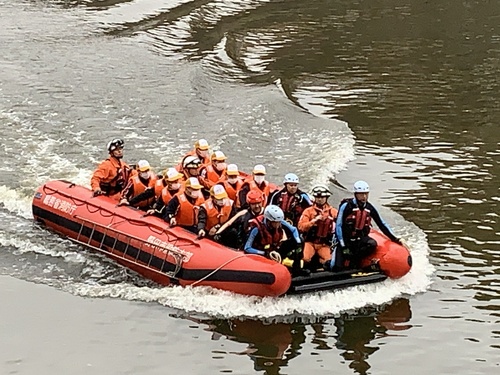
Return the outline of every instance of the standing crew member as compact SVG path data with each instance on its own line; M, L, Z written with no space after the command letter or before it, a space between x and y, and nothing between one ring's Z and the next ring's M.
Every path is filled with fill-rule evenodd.
M94 172L91 178L91 187L94 196L103 195L109 196L115 200L119 200L121 192L125 186L130 174L130 168L126 163L122 161L123 155L124 141L121 139L114 139L108 143L107 147L110 157L102 162L100 164Z

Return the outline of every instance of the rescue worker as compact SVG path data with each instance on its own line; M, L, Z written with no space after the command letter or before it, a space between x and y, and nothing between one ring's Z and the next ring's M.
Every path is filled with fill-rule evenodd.
M354 198L344 199L341 203L339 208L335 231L336 243L335 256L329 264L329 269L355 268L359 268L362 259L368 256L374 252L377 246L377 242L369 236L373 220L382 232L392 241L398 244L402 244L401 240L397 238L390 228L383 220L374 206L368 202L369 190L369 185L364 181L356 181L353 188Z
M103 195L109 196L115 200L119 200L123 189L130 175L130 168L126 163L122 161L123 155L124 141L121 139L114 139L107 144L107 149L110 155L110 157L102 162L100 164L94 172L91 178L91 187L94 196Z
M210 153L209 149L210 147L206 139L200 139L196 141L194 145L194 149L188 152L181 160L181 170L184 166L184 162L186 158L190 156L194 156L198 158L200 161L200 165L205 165L210 163Z
M266 205L268 201L269 197L271 193L271 188L269 182L265 180L266 169L263 165L259 164L254 166L252 173L250 177L246 179L237 195L238 197L238 202L237 204L239 208L247 208L248 206L246 199L248 192L252 190L260 191L263 196L263 204Z
M215 151L211 156L211 163L201 167L199 173L199 179L201 184L208 190L209 190L216 184L222 181L223 177L224 177L227 165L226 162L227 157L225 155L222 151Z
M174 176L181 181L182 181L184 177L182 173L178 172L176 168L170 168L166 170L161 178L157 178L155 185L151 188L147 188L144 192L140 194L135 196L129 200L129 204L133 206L145 200L153 199L153 207L147 211L147 214L154 214L154 208L159 198L162 194L162 190L169 185L172 181L170 176ZM172 192L172 196L179 190L170 188L168 189Z
M222 243L234 248L242 248L246 241L250 228L250 221L263 214L264 210L262 205L263 201L263 197L262 194L255 190L248 192L247 201L249 207L238 212L218 230L214 238Z
M223 186L219 185L214 185L210 191L210 198L205 201L201 206L198 212L198 237L204 237L207 235L213 238L219 228L231 218L235 213L235 209L233 205L234 201L228 198L228 196Z
M130 200L131 206L135 200L139 200L148 199L152 197L157 197L151 209L147 211L147 215L155 215L161 217L163 216L163 212L166 206L175 194L184 189L183 184L183 174L179 172L176 168L170 168L164 173L164 177L156 182L154 189L149 189L140 195L135 197Z
M220 183L223 185L230 199L234 200L237 207L237 193L241 188L243 184L243 179L240 175L238 168L236 164L229 164L226 169L225 174ZM247 202L248 204L248 197Z
M312 195L314 198L314 202L312 206L304 210L298 223L298 228L304 237L303 259L306 264L311 262L316 253L319 258L319 262L323 265L331 259L331 248L335 225L335 220L337 216L337 210L328 204L328 199L331 195L330 191L326 186L318 185L312 189Z
M201 165L201 162L199 158L195 156L187 156L184 160L182 166L183 166L182 171L186 180L190 178L190 177L194 177L198 178L199 174L199 169Z
M280 207L283 211L285 215L285 220L289 221L292 225L297 226L300 216L304 210L312 205L312 202L307 193L304 192L298 188L299 180L298 176L293 173L289 173L284 176L283 182L284 186L281 190L277 191L272 195L269 203Z
M167 205L162 218L172 226L180 226L194 233L197 233L197 220L199 208L204 201L203 197L201 193L202 186L196 177L192 177L185 181L184 191L180 191L174 195Z
M284 213L278 206L270 205L264 209L264 214L251 221L253 227L250 231L248 238L244 246L244 252L251 254L258 254L269 258L292 268L292 273L297 273L301 268L301 259L302 255L301 246L302 241L296 228L284 220Z
M139 160L136 169L137 173L132 174L129 178L128 182L121 195L121 199L118 205L130 205L145 210L150 209L154 201L154 195L148 199L142 199L139 201L133 201L133 204L130 203L130 200L143 193L148 189L153 191L158 177L151 171L150 163L146 160Z

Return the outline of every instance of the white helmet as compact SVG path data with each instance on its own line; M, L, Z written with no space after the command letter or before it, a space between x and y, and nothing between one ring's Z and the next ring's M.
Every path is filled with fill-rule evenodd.
M284 176L283 184L289 183L298 184L299 182L299 178L296 174L292 173L289 173Z
M264 216L267 220L275 222L280 222L284 220L284 214L281 208L275 205L270 205L265 208L264 212Z
M192 168L196 168L200 167L201 163L201 162L198 157L194 156L188 156L184 159L183 164L183 168L186 169Z
M368 183L364 181L361 180L354 183L353 193L367 193L370 191Z
M108 152L112 152L113 151L117 148L123 148L124 146L124 141L121 139L114 139L107 144L107 148Z
M317 198L320 197L330 197L332 193L331 192L326 186L322 185L316 185L312 190L312 196Z

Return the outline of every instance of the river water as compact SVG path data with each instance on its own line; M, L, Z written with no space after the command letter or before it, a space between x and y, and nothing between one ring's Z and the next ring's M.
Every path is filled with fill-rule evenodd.
M181 0L0 0L0 159L0 347L0 374L164 374L168 372L195 374L331 374L457 373L462 374L488 374L500 371L500 229L499 219L500 132L500 1L463 0L279 1ZM208 289L160 288L96 255L33 225L30 205L33 191L46 180L64 178L87 186L94 167L106 156L105 143L116 136L126 139L125 159L132 163L144 157L159 171L175 164L199 137L207 138L214 149L222 150L245 171L258 162L267 165L269 179L277 183L287 171L298 173L305 191L317 183L330 183L336 205L356 179L366 179L373 189L369 199L379 208L386 221L409 243L415 263L411 273L399 280L339 291L278 299L246 297Z

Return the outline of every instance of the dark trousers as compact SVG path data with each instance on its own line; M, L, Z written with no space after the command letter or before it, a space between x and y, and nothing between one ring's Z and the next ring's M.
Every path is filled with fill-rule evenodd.
M360 268L363 258L367 257L374 253L377 246L377 242L372 238L368 236L364 236L354 241L347 240L346 244L349 250L349 254L345 254L338 246L335 256L335 268L339 269L354 268Z

